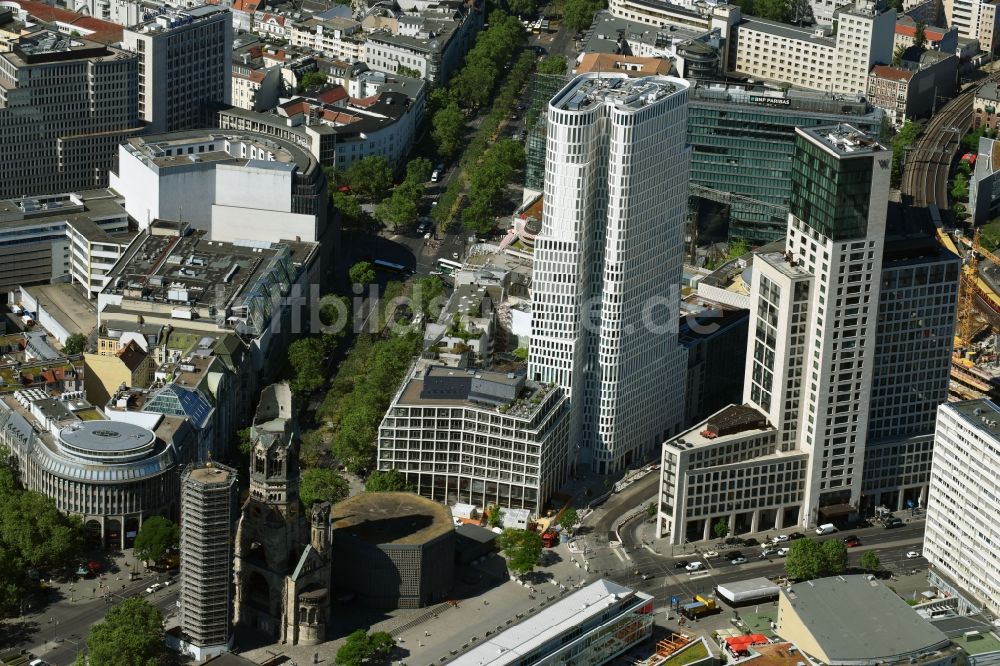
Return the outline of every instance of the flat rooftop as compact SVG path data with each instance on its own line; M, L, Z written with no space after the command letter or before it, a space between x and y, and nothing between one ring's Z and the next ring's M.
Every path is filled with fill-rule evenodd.
M966 401L949 403L942 407L952 410L965 420L977 431L985 433L1000 442L1000 406L988 399Z
M161 169L190 165L194 163L223 163L238 166L247 166L287 170L296 166L301 173L306 173L315 163L315 159L305 150L293 144L274 137L230 130L207 129L175 132L130 138L125 147L130 152L145 159L147 163ZM258 158L247 158L235 155L235 151L242 145L251 146L247 154L258 153Z
M797 128L797 132L809 138L813 141L839 157L852 157L862 155L868 155L888 149L867 133L848 123L841 123L836 125L808 128Z
M190 470L189 475L191 479L205 485L216 484L228 484L232 478L236 476L236 471L229 468L215 463L210 463Z
M780 591L778 634L782 633L784 603L788 604L827 658L833 661L873 663L883 661L894 661L898 658L946 649L950 644L948 637L921 617L894 592L877 580L869 580L863 574L822 578L793 585Z
M775 432L775 428L768 422L765 414L748 405L729 405L709 417L704 421L667 442L666 445L680 450L709 445L718 445L760 434Z
M76 286L66 283L56 283L56 284L25 286L24 290L41 304L41 308L55 319L69 334L78 333L88 336L90 332L97 324L97 314L94 306Z
M208 240L207 232L194 230L187 234L173 235L144 234L131 244L110 274L105 293L136 299L173 304L179 308L207 304L221 308L230 304L249 286L253 284L270 269L271 264L285 249L262 248L252 245Z
M680 79L656 76L650 77L631 78L623 74L596 74L592 73L579 76L555 96L551 102L553 108L572 111L580 111L585 110L596 104L605 104L636 111L687 88L688 84Z
M792 264L787 261L784 252L768 252L756 253L760 258L771 266L792 279L798 279L810 277L811 273L803 266L799 264Z
M753 30L789 39L820 44L831 47L835 46L835 39L828 36L815 35L813 27L799 27L771 20L753 17L746 17L739 25L740 30Z
M450 662L451 666L502 666L519 663L530 652L572 631L583 624L592 623L612 606L628 598L634 598L636 607L652 601L654 597L602 578L546 607L535 615L504 631L486 639Z
M331 523L335 531L343 531L374 545L417 545L429 542L454 530L451 513L446 506L412 493L402 492L363 492L339 503L332 508Z

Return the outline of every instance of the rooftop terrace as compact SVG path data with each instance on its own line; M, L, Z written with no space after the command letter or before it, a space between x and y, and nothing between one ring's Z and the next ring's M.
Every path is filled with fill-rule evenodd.
M839 157L848 157L888 150L874 138L865 132L847 123L841 123L836 125L811 128L796 128L798 132L808 137Z
M623 74L595 74L591 73L577 77L550 102L554 108L575 111L585 110L597 104L605 104L637 111L687 87L685 82L678 79L663 77L653 77L631 78Z

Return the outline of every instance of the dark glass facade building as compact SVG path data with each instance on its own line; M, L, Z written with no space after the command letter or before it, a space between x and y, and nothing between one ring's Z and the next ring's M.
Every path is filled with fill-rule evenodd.
M883 116L882 110L870 110L864 99L811 92L791 91L784 93L773 90L718 86L691 87L688 123L688 141L691 147L691 171L692 195L704 195L706 190L737 195L729 202L729 236L745 238L754 243L784 239L792 187L792 158L795 147L795 127L811 127L846 122L869 133L879 134Z

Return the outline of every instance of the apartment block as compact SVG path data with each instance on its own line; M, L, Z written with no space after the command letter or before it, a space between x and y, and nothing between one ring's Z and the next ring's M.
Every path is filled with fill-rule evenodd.
M995 0L943 0L942 4L948 26L957 29L959 38L978 40L981 49L989 53L996 53L1000 45L1000 14Z
M522 374L460 369L441 366L416 367L404 382L388 410L379 429L378 470L400 470L418 493L436 501L529 510L534 515L539 516L557 488L568 479L570 464L567 399L560 387L527 380Z
M578 462L601 474L613 473L648 458L669 434L679 431L683 421L686 355L677 338L689 159L686 137L688 83L680 79L656 76L631 79L620 73L579 75L551 99L547 116L547 150L541 232L535 238L531 342L529 352L529 377L561 386L572 402L570 440L579 444Z
M868 78L868 98L873 106L883 109L896 127L901 127L906 120L919 120L929 117L949 99L953 97L957 89L958 75L958 58L952 53L926 51L919 55L919 62L905 62L899 67L880 65L873 67Z
M329 57L353 63L364 59L365 39L361 24L353 19L338 17L323 19L312 17L292 24L289 31L290 45L308 48Z
M413 74L435 85L444 85L453 73L460 68L466 54L472 46L484 23L484 9L477 2L456 6L444 5L400 18L396 33L383 29L368 34L362 58L371 68L389 73Z
M1000 492L1000 408L991 400L976 400L941 405L938 410L923 552L930 565L929 581L958 598L960 612L983 610L995 616L1000 613L1000 528L1000 511L996 500Z
M128 215L116 194L105 189L68 194L14 199L0 201L0 290L9 291L20 285L66 281L80 285L92 299L106 285L106 276L134 237L134 232L130 232Z
M892 59L896 18L895 10L881 10L876 3L862 1L838 13L835 33L828 27L802 28L763 19L745 18L735 27L735 44L730 46L730 69L757 79L791 84L796 87L842 94L865 94L868 74L873 65L890 63Z
M106 186L119 144L138 132L141 127L137 113L137 59L126 52L94 42L44 29L18 38L9 51L0 53L0 143L5 149L4 159L0 163L0 198L20 197L87 190Z
M146 22L137 24L125 30L123 37L124 47L137 54L139 61L139 113L151 132L158 133L210 126L215 107L231 104L232 21L228 10L212 5L203 5L192 9L169 10Z
M234 528L238 517L237 470L212 462L190 465L183 471L181 483L179 637L183 650L199 661L229 651L232 643Z
M350 92L342 86L331 87L309 96L296 96L279 105L270 113L255 112L233 108L219 111L217 124L224 130L246 131L278 138L305 148L321 165L345 169L356 160L371 156L382 156L392 165L401 165L412 147L418 127L423 118L428 84L424 80L368 70L364 70L345 82Z

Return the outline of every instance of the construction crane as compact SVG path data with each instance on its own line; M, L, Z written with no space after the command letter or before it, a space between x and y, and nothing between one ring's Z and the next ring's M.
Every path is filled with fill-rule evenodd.
M977 293L994 312L1000 312L1000 297L980 275L979 268L979 261L984 258L992 262L995 266L1000 267L1000 258L981 245L981 230L977 228L970 243L963 239L963 243L970 246L962 271L957 315L956 340L957 346L969 346L979 327L975 314L975 298Z

